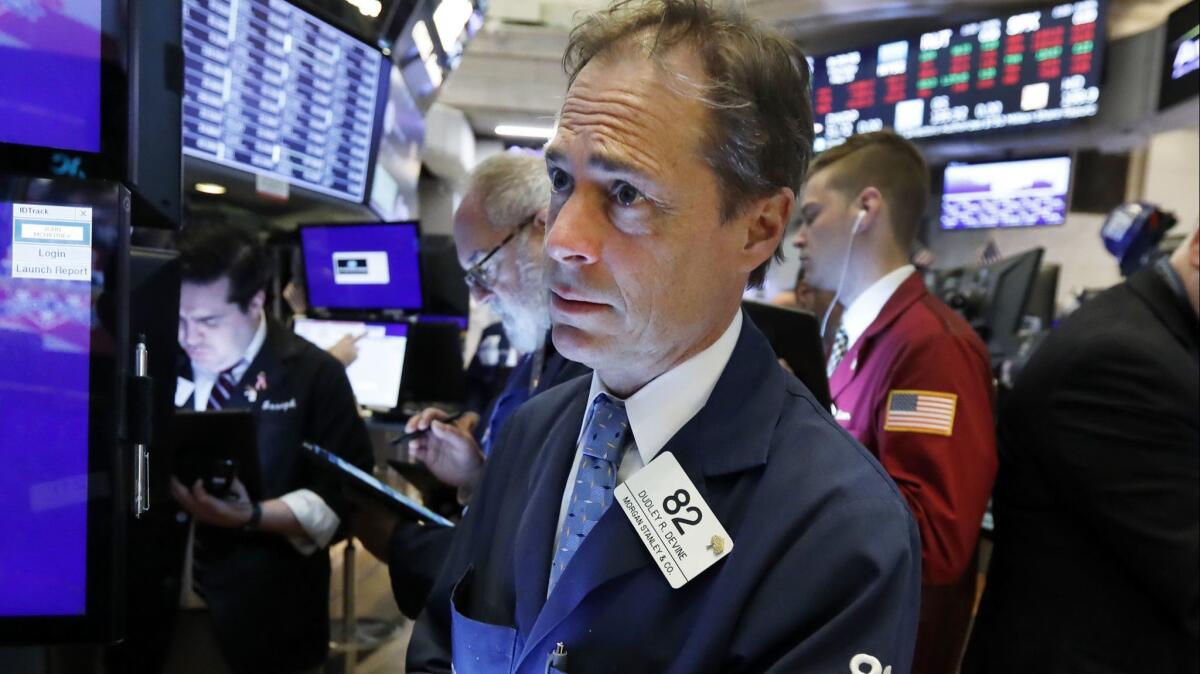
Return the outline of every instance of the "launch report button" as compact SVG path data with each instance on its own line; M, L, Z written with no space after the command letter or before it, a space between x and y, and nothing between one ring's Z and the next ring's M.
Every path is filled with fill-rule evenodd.
M14 204L12 230L12 278L18 278L90 282L92 270L92 209L87 207L34 204Z

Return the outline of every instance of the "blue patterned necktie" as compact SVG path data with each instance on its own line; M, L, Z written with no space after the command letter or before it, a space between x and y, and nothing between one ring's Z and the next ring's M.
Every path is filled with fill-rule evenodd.
M613 490L616 485L618 463L629 436L629 423L625 407L602 393L596 397L589 422L581 438L582 455L568 506L568 511L559 534L549 580L549 588L553 588L585 538L613 500Z

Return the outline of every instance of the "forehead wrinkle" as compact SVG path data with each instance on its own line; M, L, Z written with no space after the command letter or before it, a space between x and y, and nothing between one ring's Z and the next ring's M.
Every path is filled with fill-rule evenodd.
M610 172L609 167L605 166L607 160L618 165L626 165L646 179L655 180L661 179L665 169L654 153L648 152L643 149L650 140L650 136L639 134L633 131L624 134L621 129L602 123L595 123L567 129L568 133L581 136L586 134L593 147L589 152L588 163L590 168L601 173ZM621 173L619 168L614 172Z
M588 91L587 84L581 83L584 91L578 91L580 86L573 87L564 103L560 117L560 128L573 134L591 133L602 147L617 151L653 171L655 175L646 176L652 178L662 175L666 169L654 149L656 142L668 137L672 130L671 119L667 113L668 105L656 106L648 105L643 95L628 90ZM677 94L670 91L674 103L688 104ZM687 133L688 140L695 148L694 133Z

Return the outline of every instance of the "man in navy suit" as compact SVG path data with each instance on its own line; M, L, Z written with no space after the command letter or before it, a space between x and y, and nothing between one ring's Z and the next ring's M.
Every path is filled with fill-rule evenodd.
M905 674L912 655L920 593L920 547L914 520L891 480L869 453L842 430L800 382L780 369L768 342L738 310L745 286L760 284L781 240L811 153L813 122L803 55L789 42L743 17L698 0L652 0L622 4L589 18L573 32L565 61L571 83L546 157L552 192L546 237L553 340L561 354L596 370L529 401L505 425L408 649L409 672L623 672L840 672Z

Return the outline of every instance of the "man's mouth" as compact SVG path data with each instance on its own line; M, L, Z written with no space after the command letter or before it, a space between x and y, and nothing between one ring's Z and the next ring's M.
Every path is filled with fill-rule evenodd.
M551 288L551 305L557 311L568 314L586 314L602 310L608 307L609 305L588 294L577 291L566 286L556 285Z

